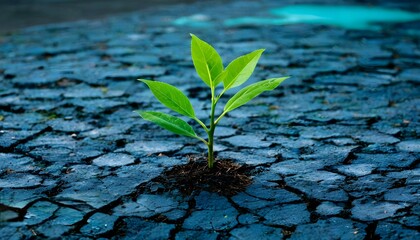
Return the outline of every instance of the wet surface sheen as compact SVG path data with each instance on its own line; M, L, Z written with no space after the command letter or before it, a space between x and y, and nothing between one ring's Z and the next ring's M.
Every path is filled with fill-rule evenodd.
M231 239L377 239L418 239L420 222L419 188L420 130L419 115L420 97L420 44L416 34L420 21L392 25L384 24L381 31L351 30L339 27L307 24L252 26L223 26L223 20L264 13L268 9L282 8L278 0L236 1L223 4L201 2L130 14L100 20L32 27L2 38L0 45L0 235L2 239L29 239L35 235L47 239ZM135 79L142 78L157 79L177 86L190 97L198 118L207 119L209 109L207 88L196 75L190 56L190 32L211 43L227 61L242 54L261 48L267 49L249 82L287 75L293 76L278 88L231 112L221 121L216 142L217 155L251 168L252 184L232 196L197 190L185 195L177 187L161 184L158 180L164 172L187 163L190 156L204 155L206 150L199 142L172 134L140 118L134 111L139 109L165 111L163 106L153 98L152 93ZM174 25L173 20L197 14L213 23L211 27L183 26ZM419 11L418 6L406 1L389 1L381 1L380 7ZM228 100L222 98L221 107Z

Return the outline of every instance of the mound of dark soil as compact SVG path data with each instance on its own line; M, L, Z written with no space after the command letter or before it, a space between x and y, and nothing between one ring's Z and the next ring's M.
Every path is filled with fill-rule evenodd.
M206 160L203 157L198 159L191 159L189 163L185 165L177 166L163 173L158 181L162 183L166 188L173 189L179 189L184 194L188 195L197 190L201 190L218 193L222 195L229 196L235 195L237 193L245 190L245 189L252 181L249 173L251 168L239 165L227 160L217 160L214 164L213 168L208 168Z

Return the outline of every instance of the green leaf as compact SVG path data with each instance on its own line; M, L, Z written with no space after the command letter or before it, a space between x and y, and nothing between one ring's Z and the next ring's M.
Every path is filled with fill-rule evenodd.
M281 83L285 80L289 78L290 77L285 77L281 78L275 78L261 81L250 85L242 89L233 96L227 103L224 108L224 111L227 112L231 111L245 104L251 100L265 91L270 91L276 88Z
M239 86L248 80L252 74L259 59L264 50L265 49L259 49L248 54L241 56L234 60L226 67L224 75L222 78L225 90L235 87Z
M227 71L225 70L223 70L216 78L214 81L214 86L218 86L222 81L223 83L223 80L226 76L227 75Z
M197 136L193 129L188 123L181 119L177 117L167 114L159 112L147 111L136 111L142 118L146 120L154 123L174 133L185 136L196 138Z
M204 41L203 41L193 34L191 34L192 39L191 40L191 50L192 60L195 67L196 71L199 76L208 86L212 88L216 87L218 83L214 82L217 76L218 76L222 73L223 69L222 59L215 49L210 45Z
M162 104L171 109L183 115L191 118L195 118L195 113L192 105L188 98L181 91L175 87L169 84L161 82L148 80L143 80L139 80L146 83L154 95Z

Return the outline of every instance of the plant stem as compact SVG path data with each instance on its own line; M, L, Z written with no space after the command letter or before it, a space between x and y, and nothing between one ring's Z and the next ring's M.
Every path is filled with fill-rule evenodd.
M210 131L209 130L207 127L202 121L195 117L196 118L192 118L201 125L206 132Z
M215 123L216 126L220 120L224 117L227 112L224 111L216 120Z
M201 141L206 145L208 145L208 142L204 139L198 136L196 138Z
M208 168L213 168L214 164L214 151L213 147L214 147L213 143L213 139L209 139L208 150Z
M208 133L208 166L209 168L213 168L214 162L214 134L216 125L215 120L215 110L217 101L215 100L214 95L214 89L212 89L212 95L211 108L210 123L210 127Z

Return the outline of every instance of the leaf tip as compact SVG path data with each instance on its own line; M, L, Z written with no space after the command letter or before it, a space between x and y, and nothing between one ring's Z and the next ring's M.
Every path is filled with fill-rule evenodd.
M135 110L132 112L136 113L142 117L144 117L142 115L144 111L139 110Z
M140 79L137 80L146 84L148 84L148 82L152 82L152 80Z

